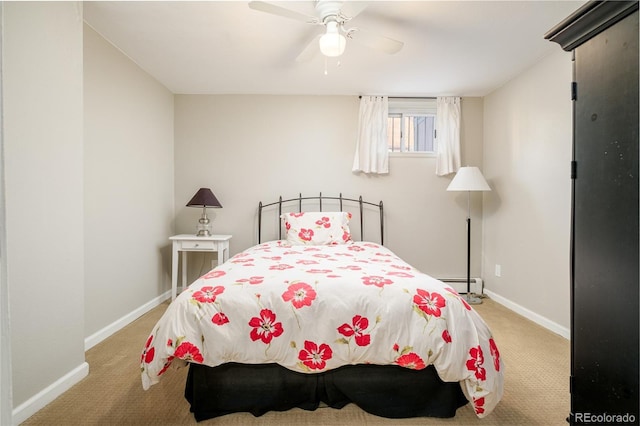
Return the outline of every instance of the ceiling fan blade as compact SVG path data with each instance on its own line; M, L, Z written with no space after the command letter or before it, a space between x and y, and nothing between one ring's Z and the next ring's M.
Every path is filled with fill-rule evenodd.
M369 31L358 28L353 28L348 30L348 37L359 43L377 50L379 50L389 54L394 54L400 51L405 43L390 38L378 35Z
M346 17L350 18L350 19L354 18L362 12L365 8L369 6L370 2L368 1L362 1L348 0L343 3L341 9L341 13Z
M293 10L288 9L269 3L261 1L249 1L248 5L251 9L299 21L307 23L317 23L319 22L317 18L312 16L306 15Z
M320 52L319 47L319 40L322 35L323 34L319 34L310 41L296 58L296 62L307 62L311 60Z

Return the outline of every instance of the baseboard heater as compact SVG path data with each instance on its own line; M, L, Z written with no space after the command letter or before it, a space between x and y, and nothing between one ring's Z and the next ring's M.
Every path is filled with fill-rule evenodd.
M460 294L467 294L467 278L439 278L439 280L445 283L449 284ZM482 295L484 287L482 279L478 277L473 279L473 276L470 280L470 286L471 292L475 294Z

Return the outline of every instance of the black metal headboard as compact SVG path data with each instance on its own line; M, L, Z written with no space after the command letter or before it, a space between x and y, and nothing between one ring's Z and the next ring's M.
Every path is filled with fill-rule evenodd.
M360 224L360 239L364 240L364 205L376 206L379 210L380 232L380 243L384 246L384 232L383 201L375 203L364 201L361 196L357 199L343 197L341 192L338 197L323 196L321 192L318 196L308 196L303 197L301 193L297 198L283 199L281 195L278 200L264 205L260 200L258 208L258 243L261 243L262 221L262 214L263 208L278 205L278 218L282 215L282 210L283 204L298 202L298 212L302 212L302 204L303 200L317 200L319 205L319 211L323 211L323 200L339 200L339 211L343 211L343 202L357 203L359 208ZM279 239L282 239L282 221L278 219L278 231Z

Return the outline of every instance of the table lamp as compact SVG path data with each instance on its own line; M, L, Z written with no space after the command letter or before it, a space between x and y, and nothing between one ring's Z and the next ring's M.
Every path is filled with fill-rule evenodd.
M197 236L207 237L211 236L210 221L207 215L207 207L221 208L222 206L211 190L208 188L200 188L192 198L186 205L189 207L203 207L202 215L198 222L197 229Z

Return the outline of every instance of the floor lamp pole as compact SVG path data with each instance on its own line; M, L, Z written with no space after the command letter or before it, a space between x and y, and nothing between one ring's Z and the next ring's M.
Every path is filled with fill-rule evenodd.
M471 266L471 210L470 195L471 191L467 191L468 193L468 205L467 228L467 286L466 301L470 304L481 304L482 302L480 298L472 296L471 289L471 278L470 276Z

